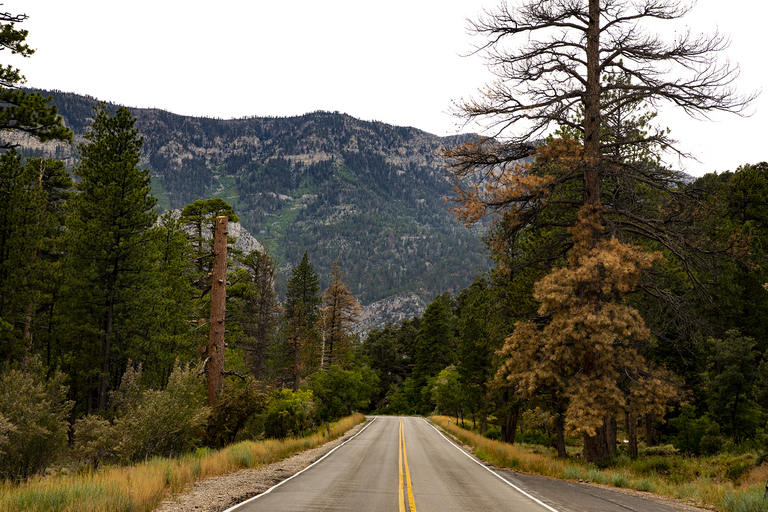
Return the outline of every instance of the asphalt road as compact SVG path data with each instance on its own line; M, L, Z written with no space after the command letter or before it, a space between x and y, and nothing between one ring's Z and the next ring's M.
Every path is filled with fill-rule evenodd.
M580 484L490 468L452 443L422 418L375 417L354 437L302 472L259 495L225 512L288 511L352 511L449 512L453 511L578 512L676 512L671 508L636 497Z

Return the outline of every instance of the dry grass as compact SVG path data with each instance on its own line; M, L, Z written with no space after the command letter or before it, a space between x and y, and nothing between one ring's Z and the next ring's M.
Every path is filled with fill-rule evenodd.
M734 468L744 466L751 455L690 458L681 456L647 457L634 460L626 456L617 458L610 468L601 469L575 458L559 459L553 449L534 445L513 445L488 439L458 426L453 418L434 416L431 420L464 443L472 447L478 457L501 467L505 467L519 471L567 480L580 480L649 492L682 500L690 504L724 512L758 512L768 510L768 501L765 497L765 483L768 478L768 465L754 467L743 475L732 479Z
M32 479L19 485L0 483L0 512L148 512L154 510L167 494L180 492L198 480L208 477L220 475L243 468L255 467L277 461L303 450L319 446L342 435L354 426L352 417L347 417L331 425L330 437L325 435L325 429L308 437L281 440L245 441L217 451L203 448L196 452L172 459L156 458L134 466L107 467L95 472L83 470L71 475L62 474Z

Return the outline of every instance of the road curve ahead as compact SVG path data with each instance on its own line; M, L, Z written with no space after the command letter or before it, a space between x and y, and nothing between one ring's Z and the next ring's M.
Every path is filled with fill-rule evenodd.
M478 464L440 435L431 425L421 418L376 417L355 437L306 470L266 492L228 510L227 512L286 511L380 511L441 512L476 510L480 511L559 512L540 503L534 498L523 494Z

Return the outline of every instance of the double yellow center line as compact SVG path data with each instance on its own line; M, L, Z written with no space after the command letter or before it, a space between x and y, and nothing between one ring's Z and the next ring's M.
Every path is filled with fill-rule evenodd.
M407 455L404 436L404 428L403 421L401 418L399 421L399 512L405 512L405 504L403 467L405 472L405 480L407 484L408 503L410 512L416 512L414 499L411 482L409 469L407 459Z

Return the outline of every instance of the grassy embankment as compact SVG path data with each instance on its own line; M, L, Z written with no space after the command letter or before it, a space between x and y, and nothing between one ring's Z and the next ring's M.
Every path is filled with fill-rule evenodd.
M341 436L354 425L352 416L331 424L329 437L324 426L318 432L307 437L280 440L244 441L219 450L203 449L173 459L157 458L131 466L113 466L103 468L95 472L82 469L73 474L60 474L34 478L18 485L0 482L0 512L22 511L51 512L150 512L169 494L181 492L198 480L231 472L239 469L256 467L283 459L300 451L316 447Z
M633 459L625 455L616 457L607 467L600 468L593 464L588 464L576 458L562 459L557 458L554 449L537 445L513 445L489 439L458 426L453 418L435 416L430 419L465 444L471 446L478 457L497 466L510 468L518 471L569 480L580 480L648 492L681 500L692 505L725 512L755 512L768 511L768 499L765 495L765 483L768 476L768 465L755 466L755 454L730 455L692 458L679 455L646 455Z

